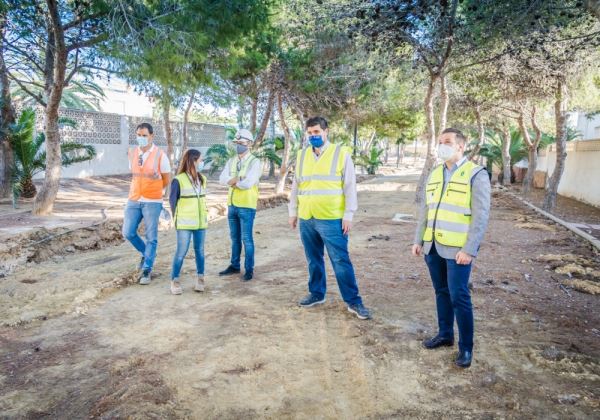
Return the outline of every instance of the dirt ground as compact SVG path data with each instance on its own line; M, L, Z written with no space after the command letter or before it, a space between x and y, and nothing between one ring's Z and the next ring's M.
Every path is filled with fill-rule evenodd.
M256 251L255 280L246 284L237 277L219 278L216 273L228 265L229 241L226 220L212 222L207 233L207 292L192 293L193 257L185 261L184 295L171 296L168 287L170 266L175 247L174 231L161 231L154 280L148 287L133 284L136 253L128 243L86 252L75 252L26 266L0 280L0 417L5 418L343 418L510 418L579 419L600 417L600 296L580 292L568 286L569 275L555 273L556 261L538 260L539 256L573 254L597 271L599 257L590 247L566 230L541 218L505 194L495 192L490 228L473 271L476 340L473 366L466 371L453 367L454 349L426 351L419 342L435 332L435 308L432 288L423 260L409 256L415 223L391 221L395 213L412 214L417 169L381 176L359 184L359 209L349 243L364 302L373 310L374 320L361 321L349 315L342 302L329 266L327 304L304 310L295 304L306 292L307 268L297 231L289 230L285 205L258 212L255 231Z

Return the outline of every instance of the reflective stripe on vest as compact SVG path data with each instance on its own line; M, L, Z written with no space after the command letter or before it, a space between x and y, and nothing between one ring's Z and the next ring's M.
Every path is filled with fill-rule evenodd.
M160 172L160 163L164 156L162 151L155 145L153 150L144 161L142 166L139 165L139 156L141 151L138 147L129 150L129 158L132 175L132 181L130 187L129 200L136 201L143 197L149 199L161 199L163 192L163 185L162 176Z
M229 187L228 198L228 205L233 205L237 207L256 209L259 195L258 185L254 185L248 189L242 189ZM237 162L239 162L239 156L230 160L230 178L238 177L242 179L246 177L248 172L252 165L256 162L260 164L259 160L254 155L250 154L249 157L241 161L241 167L238 173Z
M309 145L297 153L298 169L296 179L298 187L298 216L302 219L308 219L313 218L325 220L343 219L345 207L345 202L343 188L343 170L348 151L344 146L337 144L330 144L318 159L315 158Z
M468 160L453 173L444 190L444 169L443 164L433 169L426 188L427 224L423 237L424 241L429 242L434 240L442 245L454 247L463 247L466 242L471 220L471 179L483 168Z
M208 213L206 205L204 190L205 184L202 185L199 191L195 189L189 177L186 173L182 173L176 176L180 187L180 196L178 200L174 217L176 230L190 230L205 229L208 224Z

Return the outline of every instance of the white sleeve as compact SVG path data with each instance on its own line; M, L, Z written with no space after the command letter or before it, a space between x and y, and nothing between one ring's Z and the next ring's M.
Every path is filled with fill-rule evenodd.
M162 155L160 165L160 172L163 173L170 173L171 171L171 167L169 159L166 153L163 152Z
M243 190L251 188L255 185L259 184L261 174L262 162L257 158L249 169L246 177L242 180L237 183L236 187Z
M230 168L231 160L232 159L228 160L220 175L219 179L219 183L222 185L228 185L228 183L231 178L229 174L230 174Z

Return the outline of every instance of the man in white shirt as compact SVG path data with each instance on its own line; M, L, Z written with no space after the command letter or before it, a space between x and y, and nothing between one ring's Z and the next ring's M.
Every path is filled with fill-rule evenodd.
M169 182L171 168L168 156L159 148L153 144L153 127L147 123L143 123L137 126L136 133L137 147L129 150L129 167L132 173L132 178L128 200L125 210L122 234L141 253L141 261L138 268L142 270L139 283L143 285L149 284L151 280L151 273L156 254L158 234L158 227L159 219L163 206L163 191ZM137 230L142 219L144 220L146 241L142 240L138 234Z
M240 273L240 264L242 245L244 249L245 257L244 265L245 273L241 280L248 281L253 278L254 260L253 226L258 198L258 186L261 173L261 161L250 152L254 139L251 132L245 129L239 129L235 136L234 143L236 147L237 156L228 161L220 176L220 184L229 186L228 197L228 218L230 229L230 235L232 243L231 262L227 268L219 273L220 276Z

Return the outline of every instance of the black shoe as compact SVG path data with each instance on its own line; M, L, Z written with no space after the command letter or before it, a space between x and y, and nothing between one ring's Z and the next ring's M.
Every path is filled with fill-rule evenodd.
M219 273L220 276L228 275L238 273L240 273L240 269L237 269L230 265L224 270L220 272Z
M472 352L470 351L465 350L463 351L459 351L459 352L455 361L456 366L460 367L461 368L467 368L471 366L472 358Z
M242 281L248 281L252 280L253 276L253 272L246 271L243 277L242 276Z
M360 319L362 320L371 319L371 315L370 311L366 308L365 309L364 305L361 303L357 304L347 306L348 311L354 314Z
M325 296L321 297L311 293L304 298L299 302L299 306L305 307L309 307L320 304L324 303L326 300Z
M450 347L454 345L453 339L449 339L438 336L429 339L427 339L422 342L423 346L427 349L435 349L443 346L447 346Z

